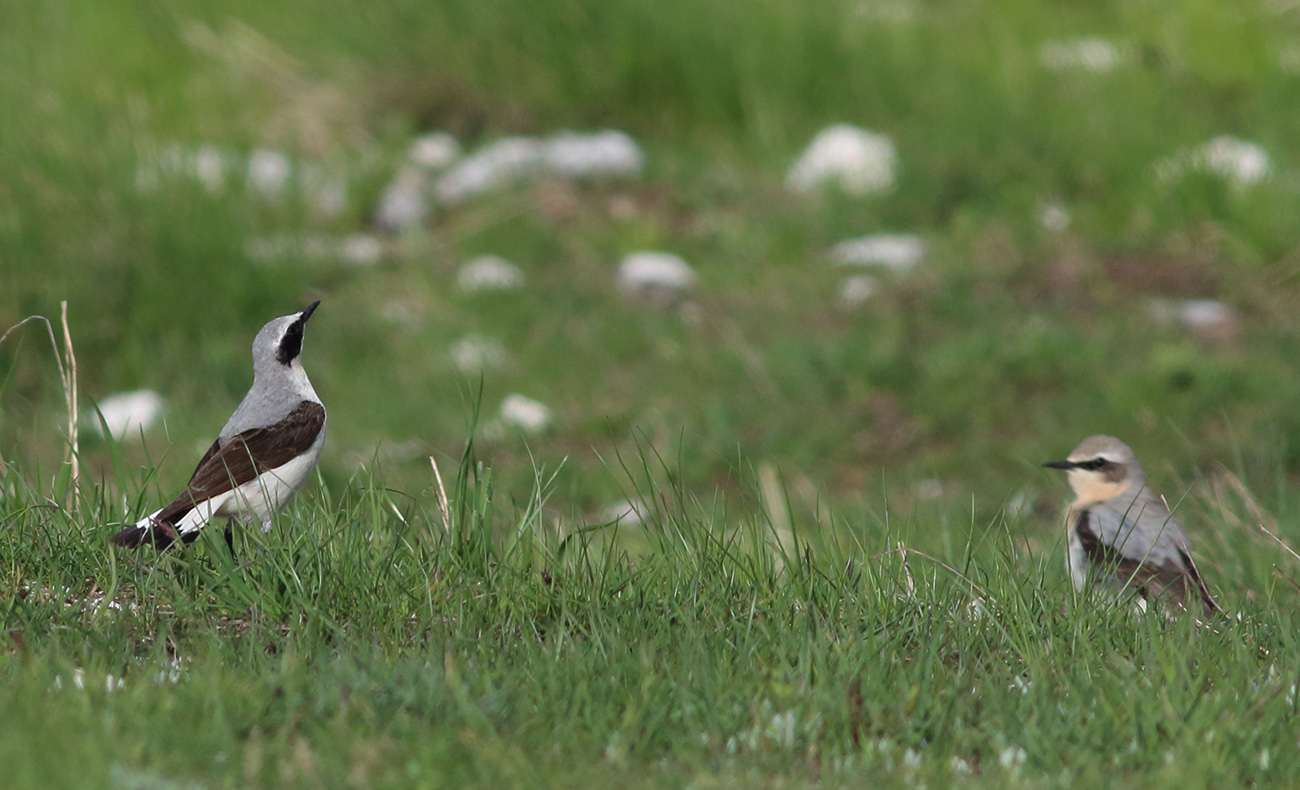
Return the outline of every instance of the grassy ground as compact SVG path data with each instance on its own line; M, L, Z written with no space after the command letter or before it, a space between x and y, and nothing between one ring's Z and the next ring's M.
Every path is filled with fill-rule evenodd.
M542 779L557 785L1068 784L1142 787L1285 783L1300 759L1294 733L1296 562L1259 534L1257 522L1300 544L1300 423L1295 314L1300 15L1283 3L708 3L333 3L113 2L12 3L0 32L0 326L68 304L84 405L115 391L150 386L170 401L166 428L116 447L83 433L81 491L62 498L62 396L42 331L28 326L1 346L0 610L10 637L0 661L0 763L14 766L14 786L511 785ZM106 536L178 487L250 381L248 344L261 323L320 297L304 358L331 416L321 477L268 538L248 534L236 569L217 542L174 557L110 555ZM1038 466L1100 430L1127 438L1188 525L1207 577L1239 620L1206 629L1084 605L1067 612L1057 515L1065 489ZM598 184L531 183L437 211L423 232L388 241L378 266L252 259L250 240L366 230L377 197L417 131L450 130L470 149L504 134L625 128L648 153L642 178ZM181 178L142 192L137 171L159 149L206 144L244 158L260 146L349 180L343 212L323 219L296 197L267 204L234 179L217 194ZM844 120L890 135L899 149L899 182L891 195L794 197L781 188L784 169L820 127ZM892 278L859 310L841 309L826 250L839 239L874 232L920 233L928 251L917 274ZM627 304L613 286L619 258L645 247L681 253L701 275L686 310ZM486 426L511 391L545 401L556 417L544 435L481 431L446 530L426 461L431 454L452 481L478 403ZM1274 175L1245 189L1206 175L1155 179L1154 163L1225 133L1266 148ZM1085 35L1116 41L1122 62L1113 72L1051 71L1038 62L1041 42ZM1235 329L1208 337L1150 317L1151 298L1219 298L1238 313ZM522 292L467 296L454 288L458 264L483 252L515 260L529 278ZM479 380L457 371L448 349L470 332L500 340L509 360ZM646 528L590 529L614 501L657 501ZM1049 204L1069 211L1069 228L1049 231L1038 219ZM106 592L126 609L86 608Z

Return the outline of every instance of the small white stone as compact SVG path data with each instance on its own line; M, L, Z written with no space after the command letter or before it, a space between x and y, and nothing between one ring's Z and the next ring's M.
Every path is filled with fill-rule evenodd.
M1125 58L1119 47L1104 39L1085 37L1065 40L1044 42L1039 49L1039 62L1046 68L1053 71L1061 71L1074 69L1098 73L1105 73L1113 71L1120 66Z
M935 478L930 478L918 482L915 486L914 490L918 498L925 499L937 499L943 496L943 486L941 481Z
M337 252L339 259L345 262L358 265L370 265L376 263L382 258L383 250L383 245L378 239L371 235L362 233L356 233L344 237L337 246Z
M643 525L650 514L650 509L645 502L638 500L629 500L625 499L617 502L605 508L602 512L600 517L603 522L617 522L623 525L636 526Z
M431 207L426 192L423 176L417 170L403 167L385 189L381 196L374 220L379 227L395 231L407 231L415 229L422 225L429 215Z
M868 275L854 275L842 279L838 287L838 298L841 305L851 308L859 306L870 298L878 291L879 283L876 278Z
M1010 771L1015 771L1024 763L1027 757L1026 751L1023 748L1015 746L1008 746L1001 751L998 756L999 765L1005 770Z
M1188 329L1203 332L1231 331L1236 327L1238 320L1236 313L1231 307L1217 300L1209 299L1191 299L1185 300L1153 299L1148 304L1148 314L1157 321L1176 322Z
M1054 204L1045 206L1041 211L1039 219L1042 226L1046 229L1052 232L1059 233L1065 230L1069 227L1071 219L1069 214L1063 207Z
M292 163L289 157L281 152L263 149L258 149L253 152L248 161L247 188L251 191L270 201L278 201L282 198L287 187L292 170Z
M472 334L461 338L454 342L448 352L455 366L464 374L474 374L489 369L501 368L509 358L504 347L499 341L482 335Z
M641 251L627 255L620 264L617 280L619 290L628 297L647 296L669 296L690 290L695 283L696 273L681 257L671 253L656 251Z
M536 172L541 164L541 147L537 141L524 137L508 137L496 141L482 148L463 160L435 184L434 193L438 200L445 203L454 204L487 191L510 184Z
M212 145L202 145L193 156L192 171L195 177L209 193L219 192L224 187L226 165L225 158L221 151Z
M559 175L570 178L585 178L638 175L644 167L643 155L634 140L624 132L610 130L588 134L569 132L558 133L545 142L542 151L543 160L547 168Z
M511 394L504 399L500 408L500 419L503 424L516 428L528 433L540 433L548 427L551 421L551 410L542 403L520 394Z
M515 264L495 255L484 255L475 258L461 266L457 274L457 285L463 292L474 292L494 290L513 290L523 287L525 280L524 272Z
M835 263L843 265L877 265L896 271L906 271L915 267L924 256L924 242L919 236L906 234L873 234L843 241L835 245L830 252L830 257Z
M448 167L460 157L460 146L455 137L445 132L436 132L419 136L413 140L408 151L408 160L414 164L429 170L442 170Z
M1181 323L1190 328L1212 328L1227 325L1235 324L1236 318L1234 311L1224 303L1211 299L1193 299L1182 302L1179 309L1178 316Z
M99 412L103 418L103 425L100 421L98 415L90 415L93 429L103 436L105 424L111 436L117 441L139 436L141 431L148 431L153 427L165 411L165 403L162 397L154 390L142 389L109 395L99 402Z
M1181 150L1155 163L1153 169L1157 178L1164 181L1174 181L1182 178L1190 171L1208 173L1222 178L1237 187L1246 187L1262 181L1271 173L1272 163L1267 151L1257 144L1229 136L1219 136L1197 147Z
M838 185L845 193L857 196L886 192L894 188L896 155L893 143L887 136L867 131L848 124L837 124L821 130L790 168L785 179L788 189L799 192L807 192L829 185Z
M1266 151L1257 144L1229 136L1221 136L1208 141L1200 152L1200 159L1204 168L1237 184L1244 185L1254 184L1263 179L1269 174L1271 167L1270 158Z

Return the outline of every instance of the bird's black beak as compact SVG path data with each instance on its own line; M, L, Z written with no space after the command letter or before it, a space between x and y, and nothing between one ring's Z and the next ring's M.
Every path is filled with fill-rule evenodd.
M319 299L305 308L299 315L299 323L305 323L320 304Z
M1050 461L1042 464L1043 467L1048 468L1062 469L1069 470L1077 467L1077 463L1066 460L1062 460L1058 461Z

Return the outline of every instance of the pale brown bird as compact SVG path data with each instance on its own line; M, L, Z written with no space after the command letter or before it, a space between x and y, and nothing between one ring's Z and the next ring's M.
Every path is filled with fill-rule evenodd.
M1185 610L1199 605L1207 616L1221 612L1193 562L1186 534L1161 500L1147 487L1144 473L1131 448L1115 437L1097 434L1082 441L1065 460L1045 463L1045 467L1067 470L1068 480L1076 496L1067 513L1069 535L1067 565L1076 590L1081 592L1090 578L1096 588L1112 594L1137 593L1144 600L1159 599L1173 609Z

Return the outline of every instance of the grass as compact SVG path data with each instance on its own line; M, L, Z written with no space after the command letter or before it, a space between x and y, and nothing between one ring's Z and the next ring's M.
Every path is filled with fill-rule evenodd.
M8 639L0 656L0 759L17 787L553 785L857 785L1284 786L1295 771L1295 563L1256 524L1300 544L1295 232L1300 17L1282 3L816 3L480 2L307 3L72 1L15 4L0 34L0 329L68 301L83 409L116 390L153 387L171 404L165 427L114 445L82 430L83 483L65 498L62 390L42 334L29 325L0 346L0 609ZM109 553L107 535L172 495L250 382L248 346L257 327L320 297L304 359L331 417L320 477L267 536L244 530L236 563L217 536L171 555ZM1236 619L1201 628L1071 598L1061 563L1061 482L1037 467L1099 430L1126 438L1189 528L1202 570ZM419 233L384 240L383 262L362 268L293 255L273 265L252 258L251 241L367 231L375 202L417 131L452 130L469 150L505 134L624 128L644 147L649 165L639 180L521 184L436 213ZM258 147L347 179L343 212L323 217L297 194L269 203L245 190L241 170L213 193L188 178L139 189L140 166L169 146L214 146L241 163ZM820 127L844 120L891 136L899 151L898 187L886 197L792 196L781 187L785 168ZM878 294L856 311L838 307L830 245L867 232L919 233L928 252L915 275L883 278ZM1266 148L1275 174L1247 189L1207 176L1153 179L1155 162L1226 133ZM613 285L618 260L637 248L679 252L700 274L688 303L668 309L626 302ZM1238 313L1235 331L1209 337L1150 317L1152 298L1219 298ZM1038 63L1041 42L1103 35L1125 54L1114 72L1050 71ZM454 285L458 264L485 252L509 257L527 273L527 288L507 294L461 294ZM556 416L544 434L491 430L498 403L513 391L544 401ZM468 333L498 340L508 359L479 378L456 369L448 349ZM600 526L621 499L649 502L646 526ZM452 508L441 512L427 457L443 469ZM1046 230L1038 217L1051 204L1069 211L1069 228Z
M4 478L7 649L0 661L7 682L0 701L3 753L10 787L360 786L586 786L596 782L640 786L912 786L919 782L973 786L1281 786L1297 771L1295 593L1278 584L1254 601L1227 601L1241 616L1198 628L1190 619L1141 616L1103 601L1071 600L1054 555L1029 552L1011 522L983 526L980 538L939 562L931 523L901 519L838 522L848 546L829 542L801 519L783 536L761 506L751 518L721 517L703 504L670 497L642 528L636 553L609 537L614 525L575 530L543 519L547 488L508 505L470 454L451 485L447 520L428 497L410 497L364 477L300 497L273 532L241 531L236 565L215 531L187 552L135 555L104 551L99 523L120 516L121 505L97 487L80 501L80 516L49 502L14 473Z

